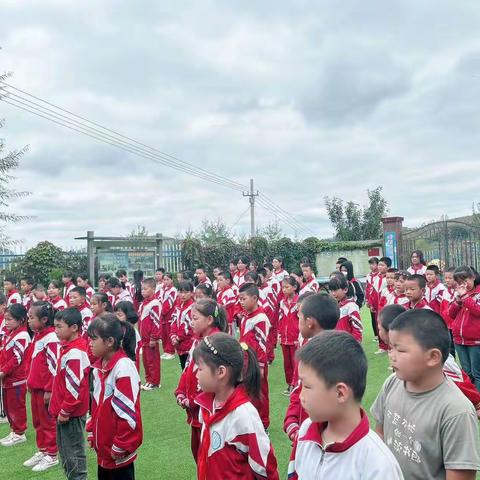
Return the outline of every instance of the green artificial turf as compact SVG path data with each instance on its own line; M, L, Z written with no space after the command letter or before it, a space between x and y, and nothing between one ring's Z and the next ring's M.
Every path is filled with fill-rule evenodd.
M177 360L162 361L162 389L150 392L142 392L141 398L144 432L144 440L136 464L136 475L139 480L147 479L192 480L196 478L196 471L190 450L190 430L186 422L184 411L177 406L173 395L180 373L180 367ZM281 395L285 388L281 350L277 349L277 357L269 371L270 401L271 421L270 434L276 453L281 478L286 478L286 474L291 445L282 428L284 415L288 402L288 397ZM1 478L7 480L38 478L57 480L63 478L60 468L56 467L46 472L35 474L21 464L36 451L35 442L35 434L30 421L27 433L28 442L14 447L0 447L0 464ZM363 345L368 357L369 367L367 388L363 404L368 411L386 377L389 375L387 355L373 355L378 347L373 341L369 312L364 308L362 312L364 327ZM96 479L96 457L94 451L88 450L89 478ZM8 425L0 425L0 437L7 435L9 430Z

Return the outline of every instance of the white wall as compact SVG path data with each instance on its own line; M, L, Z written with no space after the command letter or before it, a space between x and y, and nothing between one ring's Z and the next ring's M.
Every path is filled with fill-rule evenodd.
M367 275L370 271L368 261L370 257L368 255L368 248L363 249L349 250L342 251L324 252L319 253L316 258L317 276L321 277L330 275L335 269L336 260L340 257L345 257L353 263L355 276L360 277ZM380 251L379 257L383 256L382 248L378 247Z

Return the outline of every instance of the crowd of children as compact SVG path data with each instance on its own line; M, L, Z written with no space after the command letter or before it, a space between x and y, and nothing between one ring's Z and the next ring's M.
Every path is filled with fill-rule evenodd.
M179 380L174 395L191 428L191 450L199 479L280 478L275 454L269 438L270 412L268 373L280 343L286 387L283 393L289 397L283 428L292 445L288 479L380 479L473 479L480 468L480 453L477 424L480 413L480 326L480 277L471 266L446 269L443 284L438 266L426 264L421 251L414 251L408 271L393 269L390 257L369 258L370 271L364 284L354 276L353 262L340 257L327 282L320 286L315 277L313 265L305 260L291 274L286 271L281 257L260 265L243 256L225 268L216 266L212 283L204 266L199 265L193 274L182 272L175 276L160 267L151 279L136 270L131 284L125 271L100 276L96 293L85 276L65 272L61 284L52 280L46 290L28 277L20 279L21 296L14 277L4 279L5 296L0 295L0 366L2 423L8 422L12 432L0 441L4 448L25 442L27 425L26 392L30 391L31 411L38 451L23 464L38 473L61 463L67 479L87 479L85 429L89 444L97 453L99 479L135 479L134 462L143 439L140 393L161 388L161 361L179 357ZM367 362L362 346L363 330L360 310L365 303L370 312L378 352L389 356L392 374L385 382L370 412L378 425L371 431L367 415L360 405L366 388ZM142 385L139 373L141 356L145 379Z

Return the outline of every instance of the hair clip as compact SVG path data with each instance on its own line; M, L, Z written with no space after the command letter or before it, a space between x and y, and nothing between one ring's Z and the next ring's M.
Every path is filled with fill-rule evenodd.
M214 313L214 318L218 317L219 314L218 305L216 305Z
M214 355L218 355L218 351L217 350L212 344L210 341L208 336L207 336L203 338L206 345Z
M240 345L244 351L248 351L248 344L244 343L246 342L241 342Z

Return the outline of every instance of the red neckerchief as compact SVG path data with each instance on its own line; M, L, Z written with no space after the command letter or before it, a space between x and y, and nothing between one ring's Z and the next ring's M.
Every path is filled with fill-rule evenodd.
M14 289L10 290L7 294L7 299L8 299L12 296L17 293L19 293L17 289Z
M411 264L411 268L416 272L422 269L424 266L423 264L419 263L418 266L416 266L413 264Z
M389 294L390 293L394 292L394 288L393 284L392 286L388 286L387 284L387 289Z
M337 453L346 451L357 443L369 433L370 428L368 418L364 410L360 408L361 418L360 422L357 426L343 442L336 442L325 445L322 438L322 432L328 427L328 422L322 423L313 422L310 426L305 434L299 441L307 440L316 443L326 451Z
M344 297L346 298L342 299L339 303L339 307L342 307L348 303L352 302L354 303L353 299L351 298Z
M427 284L427 286L431 289L435 288L436 287L440 284L440 282L437 278L434 283L431 285Z
M285 302L289 310L289 312L291 308L297 304L299 296L298 294L294 294L294 296L290 299L286 297L284 297Z
M213 424L217 423L223 419L229 414L242 405L250 401L249 397L244 388L239 385L228 398L221 408L217 410L212 414L213 409L214 397L214 393L203 393L197 396L195 402L202 408L203 428L203 433L198 454L198 480L207 480L208 454L211 440L210 435L210 428Z
M63 298L59 296L57 296L52 299L49 298L49 302L53 305L55 305L58 301L63 300Z
M407 305L408 305L408 309L421 309L426 306L428 306L428 303L424 297L416 303L414 305L411 300Z
M87 301L83 302L80 306L76 307L79 312L80 310L80 313L83 309L88 307L87 303L85 302Z

